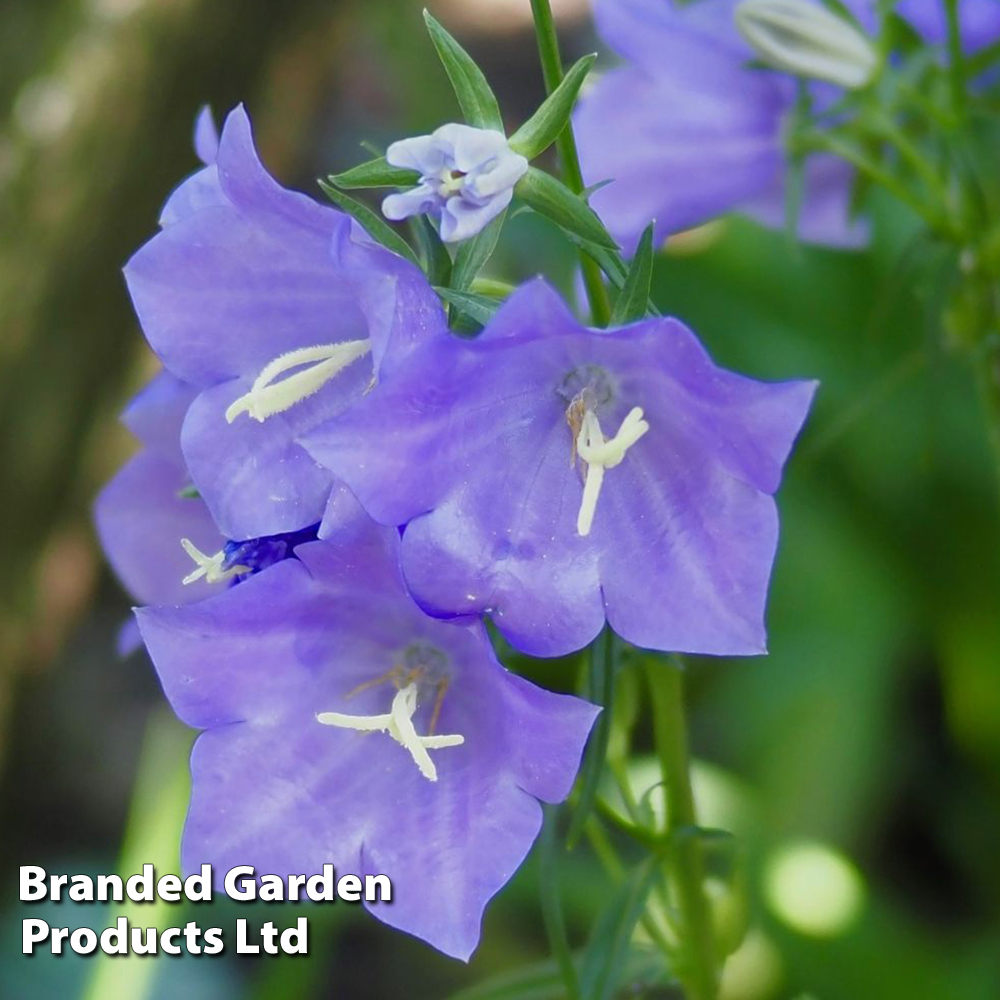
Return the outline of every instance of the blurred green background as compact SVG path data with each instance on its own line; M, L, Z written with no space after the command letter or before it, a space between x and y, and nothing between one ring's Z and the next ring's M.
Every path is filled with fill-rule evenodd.
M398 0L1 0L0 37L0 858L0 976L0 998L356 998L436 1000L547 957L534 856L488 911L479 953L465 967L347 907L310 907L310 958L93 959L20 956L20 918L41 915L59 924L103 926L119 914L112 906L32 908L17 903L16 866L40 863L55 872L137 871L143 861L173 866L186 796L184 758L191 736L170 719L145 658L117 659L113 643L129 603L100 559L88 517L93 496L133 448L115 416L154 368L133 318L119 269L153 229L158 207L172 186L196 165L189 139L194 114L207 101L220 116L240 99L248 104L264 160L282 182L318 194L313 178L362 160L361 139L382 144L458 117L446 80L423 33L418 2ZM1000 506L971 376L938 332L940 258L893 206L875 203L875 241L864 255L795 248L785 237L733 219L674 241L656 263L655 299L695 328L719 361L762 378L817 377L823 385L780 497L784 528L770 606L770 656L752 661L693 661L689 685L703 819L742 836L751 930L725 971L724 1000L998 1000L1000 990ZM514 126L542 97L527 0L452 0L429 5L482 64ZM521 214L507 230L490 270L511 281L545 270L573 295L573 258L548 225ZM610 885L589 847L581 844L560 864L572 944L585 942ZM133 923L231 925L235 916L291 921L299 910L213 905L211 910L132 906ZM596 47L585 0L554 4L569 59ZM534 679L567 690L576 682L572 663L536 663ZM560 997L544 976L530 998ZM667 985L627 996L678 996Z

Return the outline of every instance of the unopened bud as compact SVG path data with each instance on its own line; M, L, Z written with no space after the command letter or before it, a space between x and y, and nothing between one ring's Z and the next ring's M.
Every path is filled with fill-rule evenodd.
M844 19L810 0L743 0L736 6L735 17L738 28L762 60L772 67L808 78L823 80L851 89L861 88L870 81L877 65L877 56L869 38Z

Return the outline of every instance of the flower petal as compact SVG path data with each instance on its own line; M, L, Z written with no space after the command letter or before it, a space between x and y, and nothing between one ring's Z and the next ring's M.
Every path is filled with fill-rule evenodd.
M715 57L712 83L695 87L680 73L649 74L634 68L619 69L602 78L576 109L575 124L586 183L612 182L591 195L591 203L608 225L614 237L631 250L644 227L655 218L657 240L728 211L768 187L781 172L780 130L782 118L790 105L786 89L771 75L749 70L733 59Z
M335 542L301 545L298 556L195 607L139 610L142 633L174 709L189 723L210 729L198 739L192 758L193 793L182 852L186 871L208 861L219 874L240 863L281 875L317 872L330 861L343 873L387 874L393 882L393 905L369 908L381 920L418 935L450 955L466 959L477 942L482 911L489 898L511 877L538 832L541 816L534 794L555 801L569 792L596 709L576 699L544 692L506 672L496 661L482 627L451 625L423 616L405 593L395 560L395 531L374 528L370 522L354 525ZM315 713L328 710L364 714L383 709L392 685L372 686L351 696L351 689L384 673L412 641L430 643L444 655L451 682L441 706L440 732L464 734L465 743L436 753L437 782L426 781L404 748L382 734L354 732L317 723ZM424 704L423 726L432 707Z

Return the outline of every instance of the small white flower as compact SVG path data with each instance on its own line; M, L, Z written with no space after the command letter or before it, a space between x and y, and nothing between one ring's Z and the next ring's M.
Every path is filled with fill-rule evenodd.
M431 134L398 141L390 145L385 158L393 166L415 170L420 173L420 184L411 190L390 195L383 200L382 210L387 218L396 221L423 213L439 214L441 239L446 242L458 242L476 235L508 206L513 196L513 187L529 168L527 158L512 151L502 132L453 123L444 125Z
M810 0L743 0L736 6L735 17L738 28L762 60L772 67L809 78L827 81L849 89L862 88L871 80L877 66L877 56L869 38L844 19Z

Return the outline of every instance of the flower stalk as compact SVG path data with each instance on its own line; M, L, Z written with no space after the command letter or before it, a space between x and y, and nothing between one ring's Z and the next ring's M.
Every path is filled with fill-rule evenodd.
M646 668L652 701L654 734L666 794L668 834L672 847L670 865L671 882L675 890L679 924L681 961L676 971L684 986L689 1000L715 1000L718 994L718 971L711 912L704 888L704 859L701 844L697 836L697 818L690 776L690 764L683 694L683 670L679 660L673 657L669 663L656 659L647 659Z
M563 68L554 21L549 0L531 0L538 47L547 93L552 93L563 80ZM581 251L581 267L593 323L598 326L606 326L609 322L611 311L608 293L598 265L585 252ZM579 158L571 122L568 123L555 141L565 182L575 194L582 195L584 186Z

